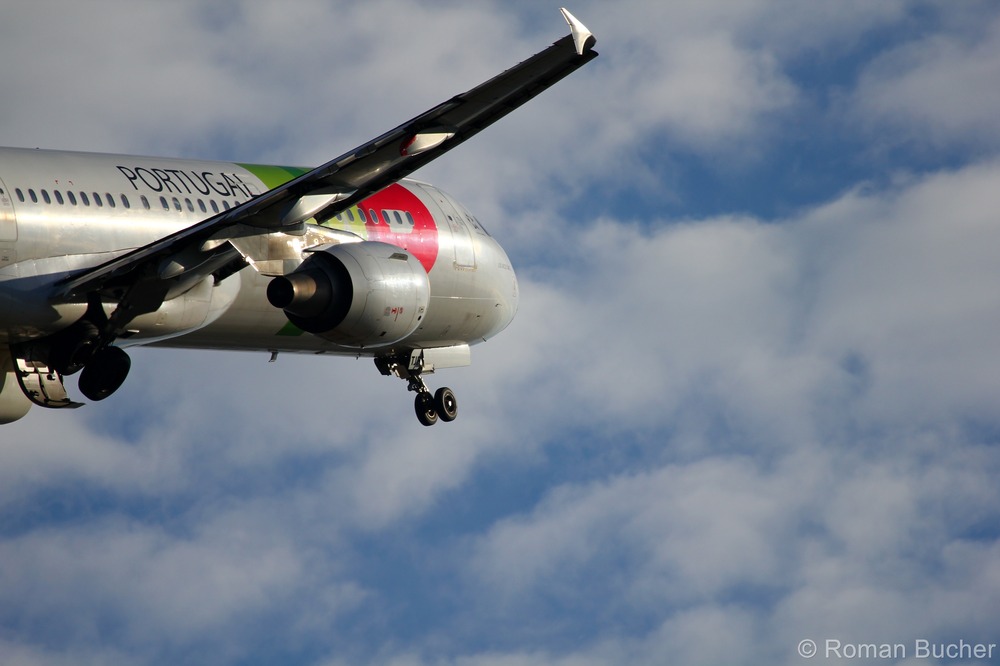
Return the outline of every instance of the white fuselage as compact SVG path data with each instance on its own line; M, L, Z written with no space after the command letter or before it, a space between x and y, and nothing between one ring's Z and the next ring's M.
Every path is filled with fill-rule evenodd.
M73 271L94 266L238 205L305 170L231 163L0 148L0 343L7 345L53 334L82 316L87 303L49 303L45 286ZM352 241L372 240L396 245L418 257L430 280L430 304L418 328L392 348L407 349L472 344L495 335L511 321L517 309L517 282L506 253L465 208L435 187L407 179L389 187L321 225ZM271 276L285 272L302 261L309 236L279 235L286 246L277 271L273 264L245 268L215 284L201 284L167 300L156 312L143 315L130 324L130 335L122 344L157 344L182 347L373 354L387 351L341 345L290 326L284 312L272 306L264 295ZM288 247L297 255L289 259Z

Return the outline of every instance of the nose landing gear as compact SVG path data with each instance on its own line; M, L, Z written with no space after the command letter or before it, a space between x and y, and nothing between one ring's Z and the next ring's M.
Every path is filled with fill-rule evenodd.
M417 392L414 404L416 415L421 424L428 426L436 424L439 419L443 422L453 422L457 416L458 410L457 399L453 391L447 387L441 387L432 395L420 376L412 376L409 380L408 390Z
M428 426L434 425L439 419L444 422L454 421L457 416L457 399L453 391L447 387L440 388L432 395L424 385L418 392L414 404L417 417L421 424Z
M427 426L435 425L438 421L449 422L456 420L458 412L458 403L454 392L449 387L441 387L432 394L422 378L423 367L422 356L416 354L411 357L376 357L375 362L382 375L394 375L408 382L408 390L415 392L414 409L417 417L421 424Z
M457 399L453 391L447 387L441 387L435 392L434 399L435 408L442 421L449 422L453 421L457 416L458 408Z
M414 404L416 415L421 424L427 426L435 425L438 421L439 417L434 405L433 396L427 391L423 391L418 393L415 399Z

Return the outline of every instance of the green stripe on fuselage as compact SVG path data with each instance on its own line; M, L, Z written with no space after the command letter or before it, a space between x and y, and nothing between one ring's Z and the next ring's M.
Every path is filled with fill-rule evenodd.
M238 163L237 165L249 171L263 182L268 189L273 189L312 170L307 168L254 164ZM339 216L322 222L322 226L340 229L353 233L364 239L368 239L368 231L356 205L350 208L350 213L345 216ZM317 223L312 218L307 223Z
M283 336L301 336L305 332L290 321L287 322L283 328L278 331L276 335Z
M311 169L296 167L250 164L238 163L239 166L249 171L262 181L268 189L272 189L281 185L310 171Z

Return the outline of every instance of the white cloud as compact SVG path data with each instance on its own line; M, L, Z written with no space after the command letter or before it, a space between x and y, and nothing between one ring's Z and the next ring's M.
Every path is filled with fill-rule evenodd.
M931 633L967 631L988 640L988 629L976 614L997 585L989 565L969 580L951 553L989 558L995 534L980 542L967 535L994 523L998 498L991 480L1000 460L973 424L994 423L997 308L995 293L1000 277L990 255L1000 230L987 219L995 208L997 165L989 163L921 179L887 192L854 193L778 226L730 219L640 234L615 227L615 244L607 228L596 227L580 246L588 271L571 270L538 311L527 310L536 327L511 336L542 359L555 325L569 332L572 352L553 376L551 367L527 377L519 399L542 414L565 416L550 427L601 428L609 442L645 427L660 433L661 461L651 470L554 487L532 511L500 522L474 544L470 575L515 618L546 598L569 610L578 596L673 619L670 608L691 604L709 613L733 594L776 596L769 650L824 630L842 636L911 640ZM972 609L955 615L957 599L967 599ZM686 639L669 650L695 650Z
M433 376L459 391L460 421L426 430L415 422L404 383L378 376L370 361L299 357L141 350L123 393L72 414L34 412L0 432L0 620L4 663L156 663L202 651L219 662L251 660L257 647L315 662L480 665L634 663L798 663L794 645L804 637L897 641L919 636L988 641L998 622L996 401L998 344L998 166L994 158L963 159L962 166L854 189L776 221L737 214L679 221L640 207L635 219L565 219L555 211L594 187L616 194L626 182L656 197L673 164L659 154L682 147L707 159L752 161L803 103L791 63L850 52L864 31L901 21L899 3L740 3L625 3L570 8L598 33L601 59L423 173L468 203L499 238L525 256L520 317L505 334L474 350L474 366ZM4 68L0 143L175 153L247 149L246 158L318 162L485 78L563 33L558 15L502 5L368 3L347 7L305 2L113 6L66 5L52 21L26 5L0 29L1 43L22 53L45 35L29 66ZM993 27L971 36L959 21L912 40L867 68L858 92L859 118L896 133L919 130L944 143L990 131L991 98L973 85L992 62Z
M997 119L1000 108L1000 93L988 83L1000 77L1000 19L991 15L984 21L979 15L965 16L963 11L957 15L964 18L952 31L932 34L906 43L873 61L867 68L855 94L855 115L872 127L880 145L906 141L930 149L953 147L996 147L1000 129Z

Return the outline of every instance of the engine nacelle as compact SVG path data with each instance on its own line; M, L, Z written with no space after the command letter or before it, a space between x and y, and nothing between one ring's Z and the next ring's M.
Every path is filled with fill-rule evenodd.
M283 310L290 321L303 330L344 346L359 348L381 347L393 344L405 338L415 331L426 314L430 296L430 285L427 273L417 258L402 248L382 242L365 241L326 246L316 250L292 273L273 279L266 291L271 304Z

